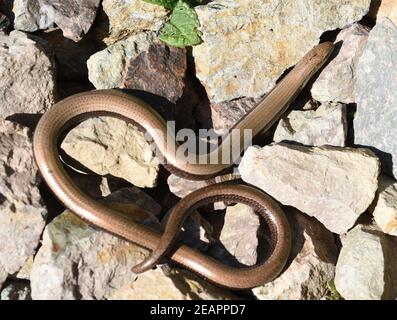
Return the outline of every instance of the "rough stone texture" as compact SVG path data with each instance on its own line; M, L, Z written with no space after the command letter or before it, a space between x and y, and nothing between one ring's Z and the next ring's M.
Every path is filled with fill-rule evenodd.
M214 286L209 283L200 279L194 275L185 271L177 269L168 270L164 268L156 268L158 269L148 271L138 276L138 279L123 292L119 292L113 295L111 299L145 300L220 300L237 299L229 291ZM153 288L155 283L155 291Z
M47 7L42 6L41 0L13 0L13 12L15 16L14 21L14 27L15 29L29 32L33 32L42 29L46 29L51 27L54 23L54 17L53 12L49 12Z
M258 299L267 300L318 300L324 297L328 290L327 285L334 277L335 267L337 256L337 249L333 235L317 221L300 213L295 210L289 209L287 214L293 233L291 254L285 270L277 279L267 284L253 289L253 293Z
M162 7L148 3L143 0L104 0L102 4L109 21L109 35L104 41L109 45L114 43L121 39L143 31L158 31L166 20L167 18L168 11Z
M54 219L46 228L43 238L43 244L35 259L31 277L32 293L33 299L212 299L220 299L228 296L228 291L219 289L185 272L174 269L169 273L160 269L154 270L138 275L132 273L131 268L143 259L148 254L147 250L103 232L90 227L70 212L66 212ZM116 204L111 201L113 207L127 214L132 215L130 204ZM149 220L155 218L150 213ZM144 217L134 217L140 220Z
M309 215L313 216L321 222L332 232L342 234L351 228L362 213L369 207L373 200L378 186L378 177L380 169L380 164L378 159L370 150L345 148L327 146L321 147L307 147L284 144L273 144L262 149L255 147L248 148L239 167L240 172L243 180L260 188L285 205L292 206Z
M30 256L34 254L39 243L41 234L44 228L47 211L44 206L38 187L39 178L38 173L33 157L31 137L31 133L26 129L7 121L0 121L0 128L0 236L0 269L5 270L9 274L13 274L19 271L24 265Z
M8 30L10 23L9 19L3 14L0 11L0 33L2 32L6 32Z
M169 47L163 44L154 44L149 47L148 52L143 52L133 60L130 60L127 65L127 71L124 82L124 87L128 89L134 89L152 93L165 98L174 103L181 97L184 91L185 84L184 82L187 64L186 53L186 49L175 48Z
M377 16L379 20L383 17L387 17L388 18L397 26L397 2L394 0L381 0L381 2Z
M132 60L138 57L140 53L148 51L149 47L155 40L155 33L150 32L133 35L110 46L104 50L97 53L91 56L87 63L89 74L89 79L97 89L106 89L123 87L125 77L127 72L126 65L129 60Z
M354 89L356 78L356 66L365 45L368 39L369 29L362 25L357 23L346 29L342 30L335 41L336 45L337 55L324 69L320 74L318 78L314 83L311 92L314 99L324 102L330 101L350 104L355 102Z
M71 212L67 211L54 219L46 228L44 232L42 246L35 258L31 277L32 299L104 299L108 298L135 280L136 276L130 269L148 254L146 250L106 233L90 227ZM129 213L128 209L124 212Z
M381 175L379 179L379 185L377 199L373 207L371 207L371 211L374 217L375 221L382 231L393 236L397 236L397 182L385 175Z
M346 117L346 106L341 104L322 104L317 110L303 111L292 111L280 121L274 135L274 141L278 142L285 141L292 141L300 143L304 145L313 146L333 145L334 146L345 146L348 128Z
M77 42L87 33L93 24L100 1L101 0L39 0L44 8L52 15L55 23L63 32L64 36Z
M242 97L260 97L271 89L277 80L287 68L293 65L308 51L317 44L321 35L326 31L344 27L362 18L369 10L371 0L338 1L340 0L324 1L312 0L284 1L216 0L204 6L195 7L200 21L203 43L194 47L193 52L195 58L197 75L205 87L211 101L220 102Z
M377 227L373 226L358 225L346 235L342 239L342 249L337 264L335 282L336 288L343 298L350 300L364 300L397 299L397 238L388 236L381 232Z
M195 191L208 185L205 181L195 180L189 180L185 179L173 174L171 174L168 178L167 180L170 191L177 196L181 198L183 198L189 194Z
M15 282L17 283L12 283L6 287L2 290L0 296L0 300L31 300L30 291L30 287L25 283L21 283Z
M89 30L96 16L96 12L101 0L14 0L15 28L19 30L31 32L51 27L55 23L63 32L64 36L75 41L79 41Z
M62 144L63 151L89 169L100 175L105 175L109 174L126 180L139 187L151 187L155 186L159 168L159 164L152 151L150 144L146 142L144 134L132 125L118 119L110 117L100 117L87 120L69 132Z
M236 123L258 103L261 99L245 98L235 100L221 103L214 103L210 104L212 123L215 133L222 135L226 134Z
M258 255L257 251L258 243L258 234L260 227L260 219L259 217L252 208L242 204L237 204L237 205L227 207L224 220L224 224L219 237L220 242L223 250L219 249L215 251L212 251L219 261L226 263L228 260L230 265L237 261L242 264L249 266L255 265L257 263Z
M369 146L376 148L383 162L383 169L389 173L393 173L397 178L397 143L395 138L397 134L397 93L395 86L397 79L396 59L397 53L397 28L389 19L385 18L380 20L371 32L366 46L357 66L356 70L357 78L355 91L357 104L357 112L354 120L355 142L358 145Z
M0 113L3 118L19 113L37 113L45 111L54 104L56 97L54 69L53 61L46 53L41 45L30 38L25 33L18 31L12 31L9 36L0 34Z

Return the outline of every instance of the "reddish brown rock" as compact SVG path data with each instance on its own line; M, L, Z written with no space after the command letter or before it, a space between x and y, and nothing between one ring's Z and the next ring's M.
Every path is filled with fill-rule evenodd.
M124 83L125 88L146 91L165 98L174 103L181 97L184 91L185 83L185 77L187 65L186 49L172 48L162 44L152 44L148 51L140 53L136 58L130 61L127 66L127 71Z

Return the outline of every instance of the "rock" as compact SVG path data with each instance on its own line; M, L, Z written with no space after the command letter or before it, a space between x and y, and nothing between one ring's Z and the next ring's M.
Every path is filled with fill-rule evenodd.
M243 264L251 267L257 263L258 255L257 251L258 243L258 234L260 227L260 219L259 217L252 208L242 204L237 204L237 205L227 207L224 220L224 224L219 237L220 242L211 252L218 260L229 265L236 265Z
M136 281L128 288L123 292L115 294L112 298L118 300L122 299L135 300L222 300L237 299L228 290L219 288L210 284L208 281L204 281L189 272L178 269L174 269L168 270L164 268L156 268L158 269L148 271L140 275ZM156 290L153 290L154 283Z
M369 29L361 24L357 23L341 31L336 40L336 45L339 50L336 57L328 64L320 74L318 78L314 83L311 92L314 99L324 102L330 101L339 102L347 104L355 103L354 88L356 77L356 65L363 51L365 45L368 39Z
M396 26L397 24L397 3L393 0L381 0L381 2L377 16L377 17L380 21L382 17L386 17L390 19Z
M252 289L256 298L263 300L318 300L324 298L328 290L328 283L333 280L334 276L337 253L334 236L317 221L291 209L286 212L292 229L292 248L289 261L285 270L278 278L271 282L262 286Z
M26 280L30 280L30 275L33 265L33 259L34 259L33 255L29 257L24 265L18 272L16 275L16 278L19 279Z
M22 31L33 32L38 30L47 29L53 26L54 22L54 12L50 12L48 7L43 7L41 0L13 0L13 12L15 17L14 20L14 28Z
M394 174L397 178L397 143L395 138L397 134L397 92L395 89L395 84L397 77L397 70L395 67L395 57L397 54L397 28L389 19L385 18L379 21L371 32L366 46L356 68L357 78L355 92L357 104L357 112L354 121L355 143L358 145L368 146L376 148L377 154L382 160L383 168L385 172Z
M8 277L8 272L0 265L0 290L7 279Z
M338 291L345 300L370 300L391 299L393 300L397 298L397 238L385 235L374 226L358 225L346 235L342 239L342 249L337 263L336 270L335 284Z
M278 142L285 141L292 141L300 143L304 145L313 146L333 145L334 146L345 146L348 128L346 116L346 106L342 104L322 104L317 110L303 111L292 111L280 121L274 135L274 141Z
M161 44L151 44L147 52L140 53L135 59L131 60L127 63L127 70L124 81L124 87L128 89L134 89L152 93L165 98L174 103L181 97L184 91L185 83L185 76L187 66L186 49L174 48Z
M159 167L158 161L154 156L150 145L145 139L144 134L132 125L118 119L110 117L100 117L87 120L79 125L68 133L62 144L62 148L68 155L82 164L82 165L100 175L110 175L124 179L139 187L153 187L156 183Z
M216 0L204 6L199 6L195 8L200 21L203 43L193 48L197 76L205 87L211 102L217 103L243 97L259 97L268 92L273 87L284 71L298 62L312 47L318 43L321 35L326 31L341 28L360 20L369 11L371 0L357 0L341 3L337 0L328 1L304 0L289 2L282 2L274 0L266 1L237 0L232 2L228 0Z
M311 148L307 147L290 145L281 143L267 146L262 149L255 147L248 148L240 164L239 169L243 180L260 188L285 205L292 206L322 222L326 228L335 233L342 234L351 228L362 213L369 207L373 200L378 186L378 177L380 169L380 164L378 159L370 150L334 147L328 146Z
M159 31L163 24L167 19L168 11L160 6L148 3L143 0L104 0L102 4L104 12L106 13L109 23L109 35L104 41L109 45L134 34L144 31Z
M12 283L6 287L2 290L0 296L0 300L31 300L30 292L30 288L26 283L22 283L17 282L13 283Z
M9 36L0 34L0 112L2 117L5 118L11 115L21 113L40 113L45 111L55 103L56 99L56 86L54 66L52 59L47 54L42 46L24 33L19 31L12 31Z
M206 181L200 180L190 180L182 178L174 174L171 174L168 178L167 180L170 191L177 196L181 198L183 198L189 194L208 185Z
M0 33L2 32L6 32L8 30L10 23L9 19L5 15L0 12Z
M39 181L39 177L33 156L31 136L29 130L20 126L7 121L0 121L0 226L0 268L9 274L13 274L17 272L24 266L28 259L35 253L40 241L40 237L45 225L47 211L43 203L38 187Z
M375 221L382 231L393 236L397 236L397 183L395 180L388 177L382 174L379 179L379 186L377 199L375 203L373 208L371 208L371 213L373 214Z
M33 299L162 299L174 298L178 299L221 298L227 296L227 291L215 288L209 284L190 275L186 272L173 269L168 274L161 269L151 270L137 276L130 269L148 255L148 251L134 244L127 242L109 234L89 226L69 211L66 212L54 219L46 228L43 238L43 244L35 259L31 277L32 293ZM108 198L107 200L113 202L111 206L128 214L132 213L129 204L116 204ZM140 219L145 218L150 220L155 217L149 212L147 217L134 217ZM152 290L155 283L156 290Z
M43 8L44 8L50 13L53 18L53 20L56 24L63 32L63 36L77 42L89 31L95 19L100 0L39 0Z
M211 103L210 105L212 122L215 133L222 135L226 134L241 118L260 102L261 99L245 98L235 100L221 103Z
M126 66L128 61L137 58L140 53L148 51L149 47L155 40L155 34L152 32L144 32L133 35L110 46L104 50L92 55L87 62L89 75L89 79L97 89L101 89L118 88L123 87L125 77L127 71Z
M15 28L24 31L33 32L38 30L47 29L55 23L63 32L64 36L77 42L88 32L91 27L96 16L96 12L101 0L24 0L14 0Z
M125 286L136 280L136 276L130 269L147 255L148 251L109 234L90 227L71 212L67 211L55 218L45 229L41 248L35 258L31 276L32 299L36 300L83 299L106 299Z

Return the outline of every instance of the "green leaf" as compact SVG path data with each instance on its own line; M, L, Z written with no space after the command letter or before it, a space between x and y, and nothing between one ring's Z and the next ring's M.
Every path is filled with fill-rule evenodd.
M199 22L198 17L194 9L191 7L184 0L179 0L172 13L170 19L164 26L161 31L160 38L162 41L171 46L178 47L194 46L202 42L200 36L200 32L196 29L200 26Z
M178 1L179 0L143 0L146 2L153 4L160 5L168 9L173 10L176 5Z

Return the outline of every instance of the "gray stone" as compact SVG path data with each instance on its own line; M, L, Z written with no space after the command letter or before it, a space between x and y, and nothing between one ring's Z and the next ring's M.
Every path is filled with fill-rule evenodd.
M1 292L0 296L0 300L31 300L30 291L30 287L26 283L22 283L16 282L10 284L4 288Z
M281 119L275 132L274 137L274 142L288 141L292 141L300 143L304 145L313 146L333 145L334 146L345 146L348 128L346 117L346 106L342 104L322 104L317 110L301 111L292 111L285 117Z
M63 32L64 36L75 41L79 41L90 29L96 16L96 12L101 0L14 0L15 28L19 30L31 32L43 29L47 29L55 23Z
M284 71L293 65L318 42L321 35L326 31L345 27L359 20L369 12L371 0L355 0L342 3L338 0L325 1L311 0L283 1L274 0L266 1L236 0L215 0L204 6L195 7L200 21L203 43L193 48L197 76L205 87L211 101L216 103L242 97L259 97L270 91Z
M378 11L377 13L377 17L379 20L383 17L387 17L388 18L396 25L397 25L397 3L393 0L381 0L380 6Z
M149 47L155 40L155 34L152 32L146 32L133 35L110 46L104 50L97 53L90 57L87 63L89 74L89 79L97 89L121 88L124 87L124 81L127 71L126 65L128 61L137 58L140 53L148 51Z
M397 236L397 182L385 175L381 175L379 179L379 187L376 201L370 209L375 221L382 231L393 236Z
M54 17L53 12L49 12L47 7L42 6L41 0L13 0L13 12L15 17L14 20L14 28L23 31L32 32L43 29L47 29L54 25Z
M24 33L19 31L12 31L9 36L0 34L0 114L3 119L14 114L23 113L40 113L45 111L55 103L56 99L56 92L55 69L53 60L47 54L45 49L37 42Z
M161 6L155 5L148 3L143 0L104 0L102 4L104 12L105 12L109 22L109 35L104 40L108 45L112 44L131 35L144 31L159 31L163 24L167 20L168 11Z
M124 179L139 187L153 187L156 183L159 167L159 162L154 156L151 146L145 139L144 133L132 125L118 119L111 117L100 117L87 120L79 125L68 133L61 146L68 155L82 164L87 168L100 175L107 175L107 174Z
M397 178L397 143L395 138L397 134L397 92L394 87L397 81L397 70L395 67L395 58L397 54L397 28L389 19L385 18L379 21L371 32L366 46L356 68L357 78L355 93L357 102L357 112L354 120L355 142L358 145L368 146L376 148L383 162L383 168L386 172L394 174Z
M100 0L39 0L43 9L45 9L56 24L63 32L64 37L68 38L77 42L89 31L95 19Z
M351 300L366 300L397 299L397 238L388 236L381 232L377 227L373 226L358 225L346 235L342 239L342 249L337 263L336 270L335 284L338 291L344 299Z
M369 149L356 149L327 146L319 147L307 147L290 145L281 143L267 146L262 149L255 147L248 148L243 157L239 169L243 180L260 188L285 205L292 206L309 215L314 217L324 224L326 228L335 233L342 234L351 228L355 223L357 219L370 205L374 199L378 184L378 177L380 169L379 159Z
M326 229L317 221L304 215L293 209L289 209L286 213L290 223L292 231L292 248L287 267L278 278L271 282L262 286L253 289L253 293L258 299L265 300L318 300L324 298L328 290L328 283L333 280L335 272L335 266L338 252L333 234Z
M338 52L336 57L328 64L320 74L318 78L314 83L311 91L313 98L319 101L326 102L330 101L348 104L355 103L354 88L356 77L356 66L368 38L369 32L369 28L357 23L346 29L342 30L335 41Z
M7 121L0 121L0 128L0 237L0 268L9 274L13 274L19 271L25 264L29 258L35 253L40 241L40 237L45 225L47 211L43 203L38 187L39 181L39 177L33 156L31 137L29 130Z
M227 207L224 219L224 224L219 236L219 240L223 250L212 250L212 252L217 259L225 264L228 260L230 265L234 265L235 260L247 266L252 266L257 263L258 255L257 249L258 247L258 235L260 227L260 219L259 217L252 208L242 204L237 204L237 205ZM230 257L234 257L231 261Z
M167 180L169 188L172 193L181 198L183 198L189 194L195 191L208 185L206 181L198 180L190 180L182 178L174 174L171 174L168 178Z

